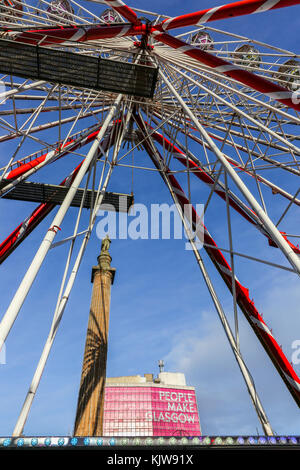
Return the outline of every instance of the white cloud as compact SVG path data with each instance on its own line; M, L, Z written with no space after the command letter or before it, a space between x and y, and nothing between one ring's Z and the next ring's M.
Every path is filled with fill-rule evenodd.
M261 427L255 412L242 377L215 311L203 311L200 322L193 328L184 329L173 339L171 348L165 360L172 370L185 372L188 382L196 388L202 433L207 434L252 434L261 433ZM240 325L241 348L245 360L254 378L258 393L275 432L286 434L299 434L300 424L298 409L270 360L254 335L245 319L241 318ZM291 276L284 283L285 277L281 275L276 277L262 287L264 295L260 291L258 296L259 302L264 304L264 311L269 323L279 335L278 342L283 345L283 349L289 360L292 353L291 341L300 331L300 321L298 309L300 293L297 289L298 280ZM283 287L289 283L289 288ZM295 365L295 370L299 373Z

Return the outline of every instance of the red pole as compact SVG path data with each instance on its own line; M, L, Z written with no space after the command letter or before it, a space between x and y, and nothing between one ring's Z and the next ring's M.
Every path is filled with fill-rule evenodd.
M212 21L225 19L239 16L252 14L285 7L296 5L300 3L300 0L244 0L237 2L231 3L203 10L188 14L182 15L164 20L158 27L161 30L168 30L185 26L200 25Z

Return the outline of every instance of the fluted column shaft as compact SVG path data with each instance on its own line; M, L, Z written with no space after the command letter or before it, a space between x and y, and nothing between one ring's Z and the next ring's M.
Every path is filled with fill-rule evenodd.
M110 308L111 286L114 276L115 270L110 267L111 258L108 251L101 253L98 259L98 266L93 267L92 276L93 288L84 355L78 401L74 433L75 436L103 436L103 429L104 392L106 373L109 321Z

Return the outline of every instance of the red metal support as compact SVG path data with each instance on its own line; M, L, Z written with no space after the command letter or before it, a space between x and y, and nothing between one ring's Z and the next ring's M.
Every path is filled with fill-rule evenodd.
M218 6L188 14L182 15L164 20L159 26L163 31L186 26L199 25L212 21L225 19L245 15L253 14L300 4L300 0L244 0L236 2Z

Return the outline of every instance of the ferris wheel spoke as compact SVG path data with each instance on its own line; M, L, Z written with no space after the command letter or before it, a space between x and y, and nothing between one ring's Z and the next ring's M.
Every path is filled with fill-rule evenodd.
M261 159L275 165L275 167L279 167L294 174L299 174L298 170L293 168L288 164L283 161L280 162L266 156L268 147L278 148L288 155L290 155L285 148L273 143L274 141L269 138L269 132L266 125L260 126L260 135L264 134L266 140L265 141L258 138L256 134L254 137L248 128L248 124L245 120L243 126L240 124L240 130L242 126L242 132L232 131L230 133L230 139L226 139L226 144L231 145L236 149L240 149L246 152L250 163L253 155L259 159L256 163ZM287 138L279 134L273 133L271 130L271 137L276 135L276 139L285 142L285 144L289 145ZM294 160L294 164L298 166L299 164L294 155L295 154L299 154L299 148L292 145L292 155ZM245 143L244 147L239 143L235 143L232 138L233 135L237 135L243 138ZM257 144L258 141L265 146L264 152L258 148L261 153L254 153L254 149ZM244 168L248 170L248 174L253 174L255 177L255 168L251 173L252 168L247 167L243 164ZM249 139L253 142L254 146L250 149L247 143ZM235 125L242 122L239 115L237 121L232 125ZM209 133L210 136L218 140L218 137ZM248 132L246 135L244 131L244 126ZM221 137L219 141L224 141L224 137ZM227 132L227 127L222 131ZM211 126L215 128L217 127L212 124ZM282 194L286 195L286 194L283 190ZM222 129L219 125L217 128ZM273 189L276 189L275 185ZM291 196L287 196L291 199Z
M16 23L23 27L26 26L32 27L37 26L41 27L49 25L49 20L41 18L35 14L33 14L28 11L26 14L26 22L22 19L15 17L15 6L13 7L4 4L4 1L1 5L0 21L0 25L6 27L10 27L11 29L13 23ZM21 2L14 0L15 5L23 6L23 2ZM66 23L59 21L59 24L66 24ZM51 22L54 24L54 21Z
M0 265L17 247L44 219L51 211L55 208L56 204L51 202L51 200L47 202L39 204L33 212L0 244ZM110 132L105 138L103 144L103 154L112 145L115 139L116 135L118 121L115 121ZM69 187L78 173L84 161L84 159L72 172L72 173L61 182L59 186ZM86 137L81 136L77 144L83 146L96 139L100 129L98 129L90 134L88 132ZM21 177L14 181L3 188L2 193L4 193L23 180ZM69 148L66 152L70 152Z
M64 18L64 14L55 13L52 4L46 0L39 0L39 4L45 5L46 11L43 9L36 6L33 7L36 13L37 11L40 16L45 15L47 19L51 19L51 21L55 26L59 24L63 26L69 25L71 24L75 25L79 23L88 24L92 24L96 19L99 23L103 21L98 16L84 8L83 6L80 6L71 0L70 0L70 4L76 5L81 10L86 12L90 18L88 21L88 19L78 15L71 11L67 11L67 18Z
M266 155L268 149L274 149L278 150L283 153L279 156L283 156L287 153L287 149L281 145L271 140L267 141L260 138L252 135L250 131L248 134L231 129L229 138L230 137L231 143L227 138L225 145L229 145L237 148L249 155L249 145L253 143L253 148L251 148L251 155L257 159L263 160L274 165L274 166L295 174L299 174L299 170L296 169L281 161L276 160L270 156ZM211 123L207 127L214 129L218 131L225 132L225 128L219 125L215 125ZM219 135L211 133L210 131L209 135L217 140L222 139ZM233 137L242 138L245 144L243 145L234 140ZM293 149L292 153L300 155L300 148L297 152ZM264 151L260 149L259 145L264 146ZM255 143L258 151L254 151L254 145ZM246 127L242 122L240 128ZM237 125L233 122L232 127L234 127ZM244 161L240 162L245 166ZM298 166L298 161L294 161ZM276 157L278 158L278 152ZM215 120L218 122L218 119Z
M259 183L262 183L268 187L271 188L273 194L275 195L279 194L285 198L299 206L300 204L300 200L295 198L294 196L285 190L281 187L275 184L266 178L253 172L252 170L246 169L237 162L228 156L225 155L225 156L227 160L232 166L234 169L239 170L244 174L256 179Z
M159 143L169 149L170 153L181 163L185 166L189 165L189 171L210 187L213 187L213 191L225 201L225 189L222 183L218 181L218 178L214 178L211 174L206 172L203 168L199 159L194 156L191 152L185 149L185 153L182 145L176 139L172 140L181 148L176 147L171 141L167 139L157 132L156 131L150 134ZM249 221L253 223L254 212L249 209L232 191L230 194L230 202L233 208L234 208ZM261 230L262 226L257 217L254 223L259 224ZM169 131L165 130L163 131L170 137Z
M253 161L252 154L251 155L252 149L251 150L247 144L248 155L248 159L245 163L245 168L247 168L248 164L249 161L251 165L252 166L249 165L252 171L252 174L255 180L258 193L260 198L261 204L266 214L267 214L267 209L264 198L262 193L260 184L260 180L257 174ZM245 134L243 127L242 128L243 138ZM225 174L226 181L227 181L226 172ZM257 145L255 142L254 147ZM239 116L238 118L240 120L241 120Z
M104 0L107 5L111 7L115 10L130 22L135 24L138 20L136 13L122 1L120 0Z
M33 138L32 134L48 127L58 126L58 133L60 133L62 124L74 121L71 130L72 130L78 119L89 116L92 112L97 120L97 113L104 115L103 114L103 108L98 110L89 111L89 110L100 106L100 102L102 101L101 106L110 102L110 100L106 100L100 95L91 96L90 92L87 96L82 93L76 97L76 101L80 101L81 105L70 102L70 94L67 102L66 99L64 89L62 93L61 88L56 95L55 90L56 86L52 86L42 98L41 96L41 102L37 107L29 109L21 110L18 114L14 103L12 112L4 112L2 116L13 116L13 125L10 124L2 118L2 127L9 129L11 131L8 135L0 136L0 140L9 140L19 136L23 136L22 139L23 143L26 137ZM36 120L39 114L47 111L50 109L51 111L56 110L59 112L59 120L41 126L33 127L33 124ZM69 116L67 119L62 119L62 112L70 110L75 112L79 108L79 113L74 118ZM23 123L19 125L17 116L25 112L31 115L27 118ZM50 99L54 99L58 101L57 109L54 107L46 107L45 104ZM32 120L29 127L24 130L24 129L31 119ZM65 107L61 104L66 102Z
M300 262L297 256L293 251L292 253L289 245L268 216L257 202L254 196L234 170L223 154L218 148L189 108L185 104L183 100L163 73L160 71L161 76L170 90L170 92L174 94L181 105L199 132L204 138L222 165L248 202L259 218L268 232L271 239L277 244L291 264L300 276Z
M81 10L87 13L95 20L100 23L105 23L105 21L100 17L102 16L95 15L95 13L87 9L82 5L78 4L75 0L70 0L70 2L73 6L74 5L80 9L78 10ZM82 20L82 16L78 16L77 19Z
M135 7L137 6L131 6L133 7L129 7L135 12L142 13L143 15L147 15L155 17L155 21L157 21L158 18L170 18L170 16L164 14L151 11L139 8ZM90 0L90 1L98 3L98 0Z
M74 245L74 238L78 233L79 221L85 194L83 194L80 209L75 226L73 235L60 287L57 301L50 330L42 353L23 405L15 427L13 433L14 436L19 436L23 431L26 422L44 370L57 332L73 287L91 233L94 227L99 209L103 201L104 196L123 141L124 136L128 128L131 117L132 110L129 104L126 117L121 123L118 134L115 134L114 149L106 176L104 174L105 166L103 168L91 212L90 221L73 266L67 279L72 254ZM111 142L106 140L105 150ZM107 157L104 165L107 164ZM85 189L87 189L87 183Z
M6 103L8 99L36 100L43 100L46 95L36 95L37 90L47 93L49 85L46 81L39 80L39 81L28 83L29 79L26 79L24 83L21 84L13 81L13 77L11 75L11 81L5 81L5 77L1 79L1 84L12 89L1 93L0 96L1 104ZM108 96L98 91L93 93L91 90L85 91L87 90L80 91L75 89L70 86L65 86L62 88L61 99L65 104L70 106L73 104L79 103L82 105L89 101L93 101L97 99L101 101L106 100L110 100ZM18 94L31 89L36 94L20 95ZM53 100L57 101L57 96L54 91L53 95L48 98L49 101Z
M263 154L252 151L251 154L257 161L261 160L265 161L269 163L271 168L279 168L293 174L299 176L300 174L299 170L283 162L278 161L271 158ZM241 171L247 172L247 174L251 174L251 168L245 168L245 162L239 157L240 164L236 161L228 156L227 156L229 161L232 161L232 165L238 165ZM248 153L248 149L247 146L243 146L233 141L232 142L226 141L225 145L229 145L238 150ZM210 137L217 141L223 141L220 137L213 133L209 132ZM196 141L200 141L194 134L189 134L190 138ZM274 146L274 148L285 151L283 147ZM230 131L234 135L243 135L240 133L235 133L235 131ZM272 143L269 147L273 147ZM274 184L274 190L276 187ZM263 141L260 142L263 144Z
M297 200L296 198L300 192L300 188L299 187L295 193L287 206L280 217L276 224L277 227L280 223L281 223L283 219L286 215L289 210L294 202Z
M278 122L279 116L282 116L281 120L285 124L292 123L292 122L300 124L300 120L298 116L293 116L282 109L282 107L273 106L269 101L262 101L266 98L262 95L256 97L246 89L244 91L236 86L238 84L228 77L226 77L226 81L221 75L206 67L196 67L194 62L189 63L184 60L185 56L182 54L172 54L160 51L160 48L155 48L155 52L157 56L173 65L177 66L178 73L185 71L186 73L188 70L190 76L199 82L204 85L211 83L216 85L218 91L217 96L222 98L232 95L239 107L242 108L245 103L249 114L256 118L263 112L264 114L266 110L270 110L274 112L276 116L276 122ZM221 101L219 102L231 109L234 103L229 104L228 101ZM253 112L249 110L253 107ZM287 118L284 122L282 118ZM207 96L204 92L203 97Z
M35 110L27 120L21 126L18 130L23 132L22 138L21 139L15 151L9 161L1 176L0 177L0 185L6 175L7 170L12 163L15 159L17 155L25 141L26 138L29 134L41 111L41 110L47 101L49 96L50 96L57 86L58 85L53 85L46 96L42 102ZM29 120L31 121L29 126L24 131L23 128L28 124Z
M213 27L211 21L300 4L300 0L246 0L174 17L129 6L121 0L3 0L0 9L0 35L3 49L7 40L48 47L56 54L70 52L82 62L82 56L103 59L124 68L137 63L159 69L153 97L118 94L118 77L112 92L88 88L60 83L11 76L5 68L0 77L0 142L7 143L8 151L4 149L0 171L0 197L4 206L6 199L38 202L35 208L0 245L0 264L37 228L46 231L39 224L57 207L52 222L0 324L0 347L7 337L50 249L54 255L65 248L66 260L49 334L14 430L14 437L22 434L94 225L96 212L101 205L113 167L131 177L132 195L134 172L158 172L176 204L186 235L236 359L265 434L272 435L273 431L257 393L255 384L242 355L243 345L242 322L245 317L296 403L300 407L300 380L265 321L250 298L248 289L237 279L240 269L253 285L252 268L265 274L279 272L288 281L291 274L300 275L300 248L291 242L296 237L295 222L300 204L300 189L295 177L300 177L300 104L293 94L300 79L300 54L285 50L283 41L280 47ZM217 283L226 284L232 307L227 319L216 290ZM58 185L52 183L51 178L69 163L68 155L76 168ZM211 219L220 240L218 245L202 222L204 214L209 226ZM67 214L65 224L66 232L56 238L56 233ZM45 184L29 180L37 171L39 179L44 174ZM169 35L168 30L185 27L174 37ZM77 216L71 217L70 207L79 207ZM200 241L205 251L202 259L196 239ZM144 163L145 152L153 164ZM191 212L183 210L188 203ZM134 199L139 198L139 185ZM74 219L69 231L69 218ZM85 217L82 209L88 209Z
M248 260L254 261L259 263L286 271L296 274L295 270L287 266L277 264L267 260L260 258L255 257L245 253L241 253L236 251L232 251L233 256L244 258ZM221 247L218 245L217 249L221 251L223 253L231 253L231 250L227 248ZM203 246L208 247L206 248L216 249L216 247L207 243L203 242Z
M45 106L41 109L40 113L49 113L55 111L59 111L59 109L62 111L81 109L82 108L82 104L68 104L70 105L65 105L61 106L57 105L49 106ZM1 115L4 116L16 115L23 114L31 114L35 111L36 107L33 107L29 108L18 108L9 110L5 110L1 111ZM91 104L90 107L99 107L99 103L95 102L95 104ZM39 98L34 98L30 96L26 96L28 97L24 97L24 99L41 99ZM13 97L11 98L14 100L17 98ZM50 96L47 100L51 100ZM52 98L52 100L56 100L56 98Z
M235 39L242 43L247 41L257 46L261 46L267 50L273 50L272 54L278 56L282 56L287 57L285 56L295 57L295 53L278 46L278 45L269 44L257 39L253 38L246 37L246 36L222 29L222 30L210 25L205 25L205 29L211 33L219 33L231 39ZM204 28L203 26L200 28ZM199 32L199 27L198 30Z
M21 137L25 134L24 130L23 132L18 130L16 131L15 127L7 124L2 122L4 121L0 119L0 125L3 129L8 130L11 132L2 136L0 136L0 142L4 142L10 140L12 140L19 137ZM43 140L39 137L37 137L31 134L40 131L38 130L42 130L41 126L37 126L32 128L30 134L27 135L28 139L30 139L39 145L44 147L47 148L51 146L51 144Z
M244 173L254 178L256 177L260 182L267 186L271 188L273 194L279 194L287 199L296 205L300 205L300 200L296 198L291 194L286 191L277 185L276 185L265 178L261 176L255 175L249 170L245 170L241 165L230 157L228 155L224 154L227 160L232 164L234 168L241 170ZM187 136L193 140L194 140L202 145L204 149L210 147L203 145L202 140L190 134ZM207 171L205 165L201 164L198 159L199 166L200 164L203 171ZM208 163L207 168L210 169L210 165ZM180 142L176 143L180 146ZM211 174L210 172L211 176L214 176Z
M44 219L56 206L55 204L50 201L38 205L34 211L25 219L17 227L0 245L0 265L7 258ZM69 187L74 180L84 161L84 160L72 171L73 172L60 183L60 186ZM114 126L112 130L104 140L103 144L104 152L111 146L114 140ZM96 139L94 135L93 140Z
M26 12L26 19L18 18L18 24L20 21L24 28L25 25L31 27L32 25L36 25L40 27L46 26L50 24L51 25L68 25L69 21L65 19L61 16L52 12L48 11L46 16L44 10L36 6L31 5L22 1L14 0L14 5L20 5L21 7L26 6L27 11ZM48 7L51 5L49 2L45 2L44 0L40 0L40 2L44 2ZM13 12L15 7L13 8L9 7Z
M249 148L247 142L255 144L255 139L250 134L249 139L245 133L235 131L231 129L228 138L224 144L234 148L237 154L240 161L241 165L247 169L244 160L239 156L238 150L245 152L249 157ZM282 161L275 160L266 155L266 151L268 147L275 148L283 152L284 157L288 150L281 146L275 145L274 146L267 141L259 140L260 144L265 145L264 154L258 147L259 153L252 150L252 155L258 160L256 161L263 160L275 166L273 167L279 167L294 174L298 174L298 170L290 166L286 162ZM206 125L205 123L199 114L197 114L198 119L202 121L207 129L208 127L208 133L213 139L217 141L224 142L224 138L227 134L228 126L226 128L218 126L211 125L206 122ZM209 131L209 127L213 127L211 128L222 131L223 135L218 135ZM176 127L180 127L180 121L172 120L173 125ZM238 140L236 137L245 137L245 144L243 145L240 143L241 139ZM193 126L190 126L190 133L194 132ZM157 117L161 114L156 113Z

